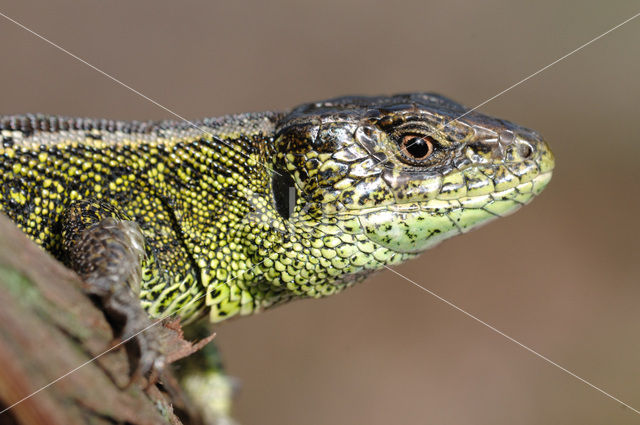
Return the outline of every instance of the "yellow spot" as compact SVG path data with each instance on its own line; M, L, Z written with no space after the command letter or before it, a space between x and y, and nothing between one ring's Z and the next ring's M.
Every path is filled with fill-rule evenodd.
M10 194L12 200L20 204L20 205L24 205L26 201L26 198L23 193L19 192L15 192L13 190Z

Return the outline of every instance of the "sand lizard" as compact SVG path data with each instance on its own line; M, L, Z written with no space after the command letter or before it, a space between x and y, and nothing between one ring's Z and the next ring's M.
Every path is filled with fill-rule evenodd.
M293 299L326 297L362 280L373 271L410 259L438 242L518 209L548 184L554 164L553 154L538 133L511 123L473 112L442 96L428 92L375 97L343 97L303 105L288 111L242 114L191 122L129 122L34 115L0 116L0 210L7 214L28 236L80 274L108 312L128 318L123 337L145 326L147 318L176 313L186 322L208 313L214 323L236 315L247 315ZM143 335L138 338L143 353L142 368L149 368L161 357Z

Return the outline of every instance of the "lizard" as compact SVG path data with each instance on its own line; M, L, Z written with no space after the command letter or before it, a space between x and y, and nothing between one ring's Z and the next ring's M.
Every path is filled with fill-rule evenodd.
M0 210L36 243L79 274L109 315L126 319L120 333L125 339L147 326L149 319L176 315L186 324L206 315L214 323L239 315L248 315L295 299L327 297L353 285L385 266L403 263L442 241L517 210L545 188L552 175L555 157L540 134L505 120L489 117L435 93L411 93L386 96L347 96L304 104L286 111L237 114L191 122L164 121L148 122L102 120L30 114L0 117ZM138 368L145 373L164 364L151 329L134 337L141 353Z

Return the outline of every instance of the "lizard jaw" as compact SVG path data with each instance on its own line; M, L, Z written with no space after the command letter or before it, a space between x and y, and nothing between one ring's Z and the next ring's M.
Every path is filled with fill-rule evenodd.
M540 174L529 181L503 191L483 195L471 196L450 200L433 199L428 201L402 204L362 211L358 217L362 231L373 242L395 252L417 254L454 235L465 233L497 218L512 214L543 190L551 179L552 171Z

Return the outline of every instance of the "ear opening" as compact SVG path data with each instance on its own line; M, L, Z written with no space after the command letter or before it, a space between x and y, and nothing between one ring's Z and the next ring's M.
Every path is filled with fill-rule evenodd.
M297 199L297 193L294 180L287 171L280 169L275 169L271 180L274 206L279 215L286 220L290 218L294 211Z

